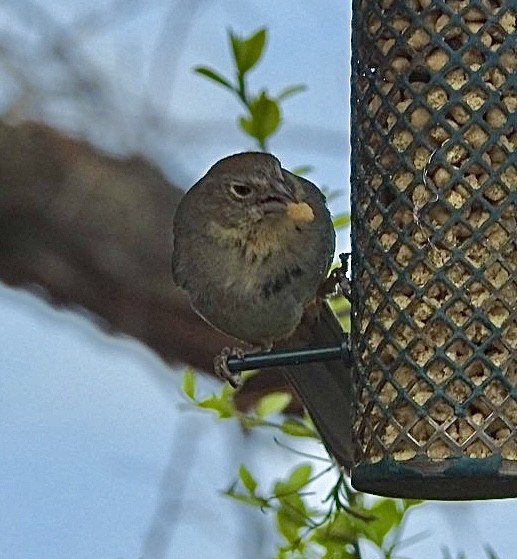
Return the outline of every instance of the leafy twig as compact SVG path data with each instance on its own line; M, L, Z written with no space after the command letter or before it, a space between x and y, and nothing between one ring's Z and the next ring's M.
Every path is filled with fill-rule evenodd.
M268 151L268 139L279 129L282 119L281 103L293 95L305 90L307 86L300 84L286 87L275 96L271 96L266 89L262 89L256 94L250 94L247 81L248 74L257 64L263 54L267 39L267 31L264 27L249 36L241 38L229 29L228 35L233 57L233 63L235 67L235 81L227 78L217 71L207 66L197 66L194 71L232 92L240 101L246 110L246 114L240 117L238 121L241 129L248 135L255 139L260 151Z

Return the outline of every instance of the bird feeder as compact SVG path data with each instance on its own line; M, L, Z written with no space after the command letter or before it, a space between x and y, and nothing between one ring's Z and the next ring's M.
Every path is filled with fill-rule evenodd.
M353 421L358 461L351 477L355 489L388 496L439 499L502 498L517 495L517 0L354 0L352 32L352 318L351 349L357 398Z

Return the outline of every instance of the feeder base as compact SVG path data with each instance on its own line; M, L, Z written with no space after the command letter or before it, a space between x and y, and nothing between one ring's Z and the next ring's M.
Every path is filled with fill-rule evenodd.
M352 486L359 491L389 497L434 500L475 500L509 498L517 498L517 462L505 460L497 456L483 459L463 458L450 458L439 461L417 460L397 462L390 458L386 458L374 464L362 464L355 467L352 472Z

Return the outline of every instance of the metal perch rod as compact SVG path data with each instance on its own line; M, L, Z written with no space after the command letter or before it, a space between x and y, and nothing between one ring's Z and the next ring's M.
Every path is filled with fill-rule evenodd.
M285 350L277 350L247 354L242 357L232 355L228 357L227 365L230 371L234 372L271 367L296 365L317 362L337 360L341 360L347 364L350 364L350 353L348 345L348 337L344 337L341 343L336 345L320 347L309 347Z

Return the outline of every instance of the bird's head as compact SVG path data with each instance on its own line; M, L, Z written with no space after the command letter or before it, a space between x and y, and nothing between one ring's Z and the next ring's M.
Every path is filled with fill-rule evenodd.
M259 222L285 218L290 216L289 209L300 202L295 180L283 170L279 161L273 155L256 152L249 152L230 156L217 162L208 172L196 188L203 188L204 206L218 209L210 212L211 217L220 225L243 228L254 225Z

